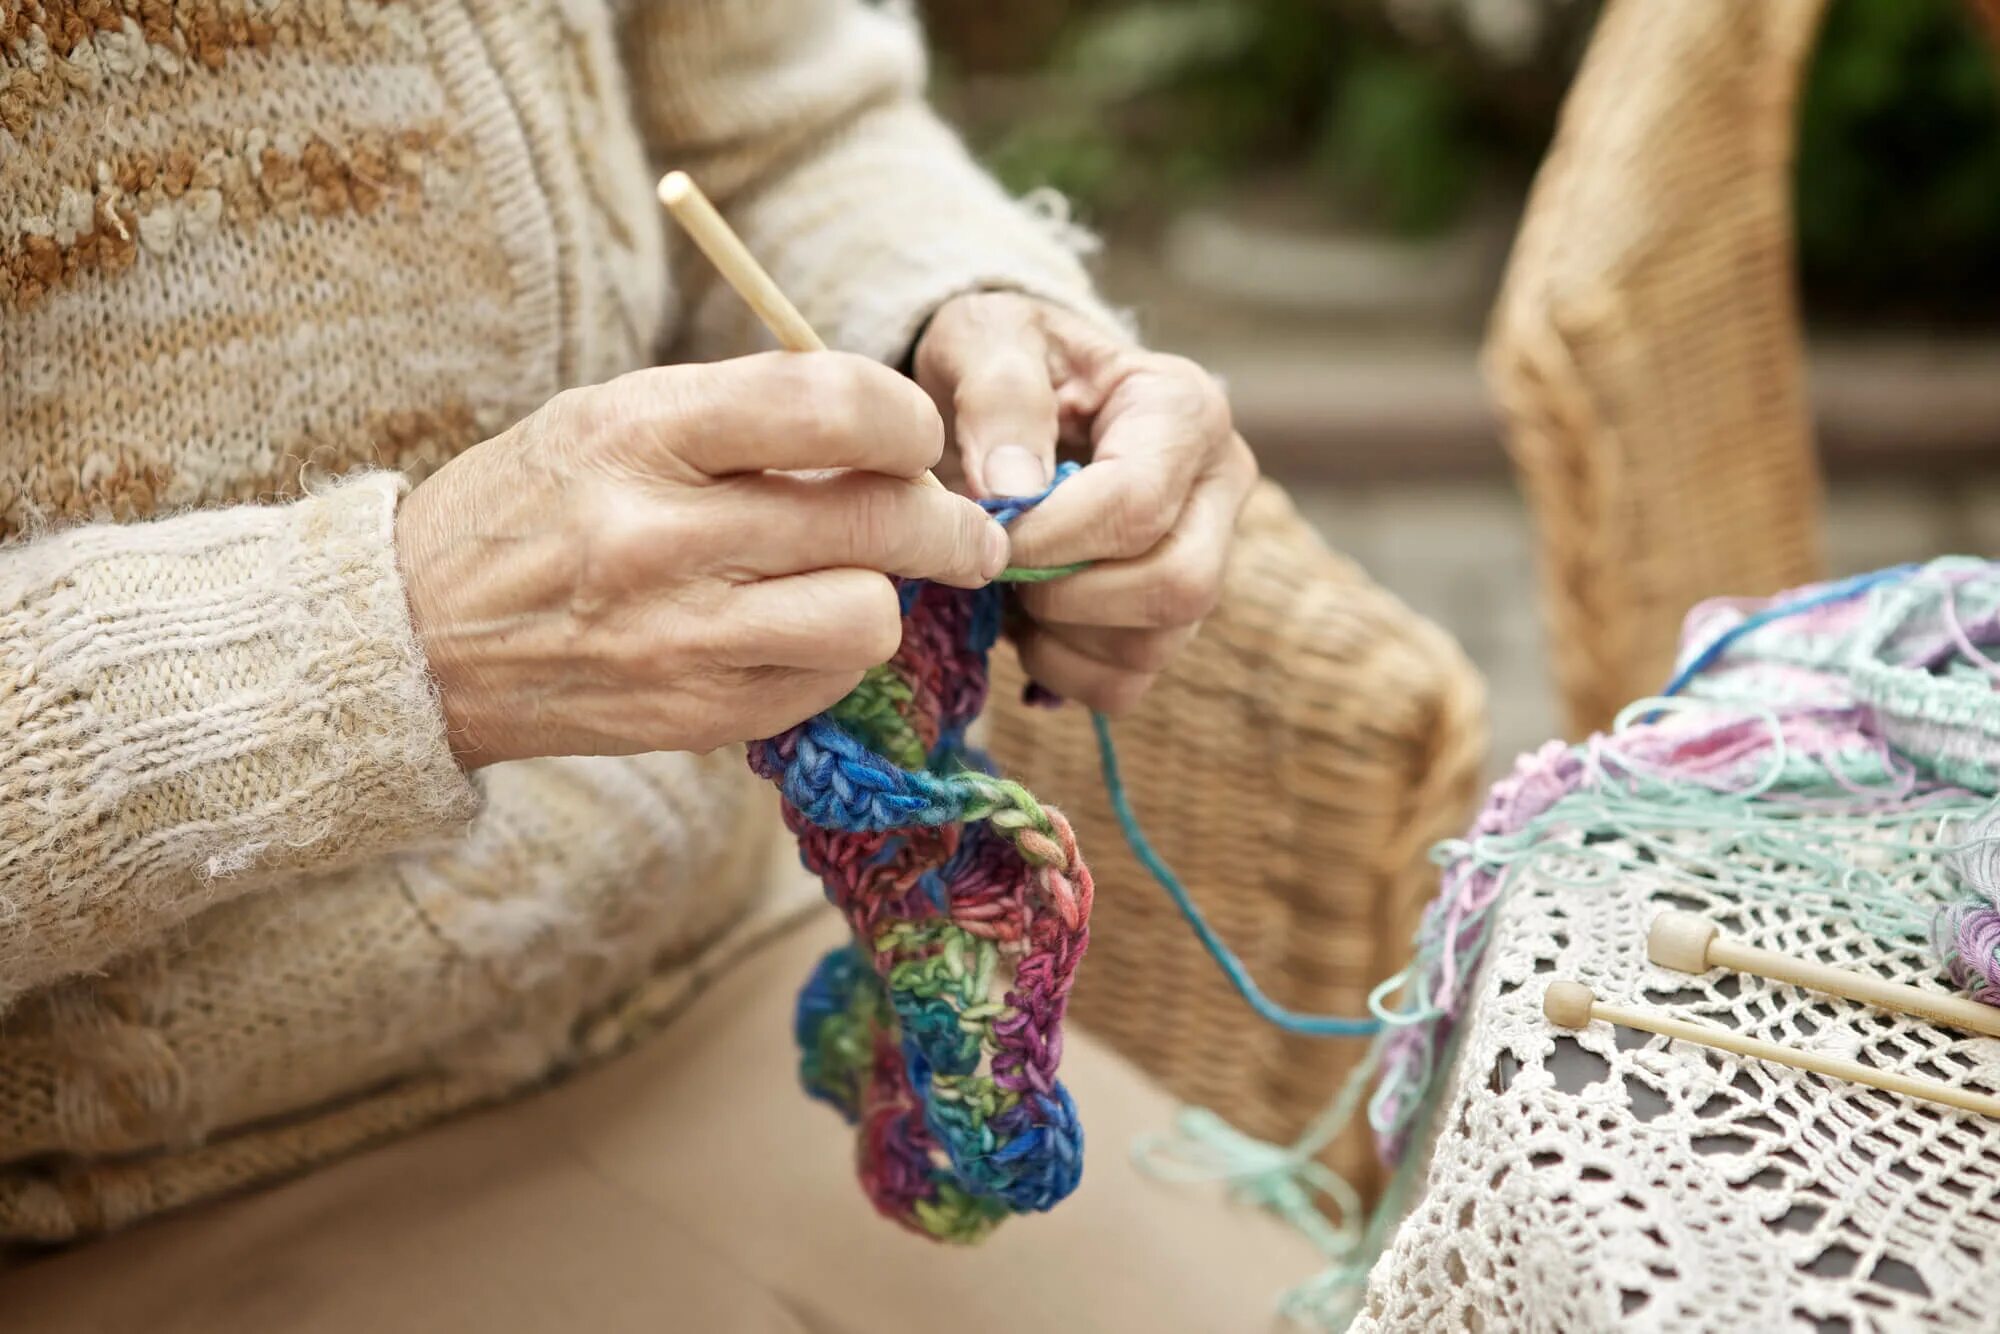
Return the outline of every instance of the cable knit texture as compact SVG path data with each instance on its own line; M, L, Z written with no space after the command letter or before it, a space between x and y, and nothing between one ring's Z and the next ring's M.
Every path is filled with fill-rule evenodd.
M563 390L657 361L740 354L770 341L662 222L650 188L666 166L693 170L831 344L892 360L948 296L989 286L1025 290L1116 324L1093 300L1062 219L1007 200L923 106L920 37L898 7L822 0L0 0L0 826L0 1241L69 1239L251 1182L523 1086L617 1045L678 1002L727 947L804 883L774 872L778 823L736 754L522 763L467 779L453 762L394 563L394 507L409 485Z

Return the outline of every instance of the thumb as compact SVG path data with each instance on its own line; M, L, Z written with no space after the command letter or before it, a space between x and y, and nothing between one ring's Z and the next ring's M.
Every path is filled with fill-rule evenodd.
M1048 340L1028 301L974 299L953 304L962 308L943 313L926 338L917 363L919 382L945 408L967 480L975 495L990 498L1035 495L1046 488L1053 474L1059 425L1058 403L1050 374Z

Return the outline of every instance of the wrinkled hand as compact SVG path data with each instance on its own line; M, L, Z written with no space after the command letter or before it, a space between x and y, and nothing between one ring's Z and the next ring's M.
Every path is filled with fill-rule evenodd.
M559 395L515 427L459 456L404 499L395 536L414 624L438 683L455 753L467 767L534 756L706 749L775 734L834 704L899 647L902 621L890 574L977 588L1007 562L1007 535L971 501L917 481L944 451L944 427L930 400L905 378L871 360L833 354L770 354L715 364L651 369Z
M1237 518L1257 478L1255 458L1232 424L1228 403L1213 376L1186 359L1133 348L1067 310L1018 294L995 292L957 297L940 308L916 348L913 370L946 419L965 486L978 497L1038 494L1049 483L1059 446L1082 454L1088 466L1012 528L1014 565L1046 567L1092 562L1090 570L1020 590L1030 621L1016 636L1024 668L1043 686L1110 714L1134 705L1215 606Z

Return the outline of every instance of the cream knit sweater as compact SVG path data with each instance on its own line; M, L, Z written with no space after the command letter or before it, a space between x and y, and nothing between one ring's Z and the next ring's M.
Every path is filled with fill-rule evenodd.
M608 1048L685 992L775 882L772 808L733 754L539 762L496 767L470 782L452 760L394 563L393 512L406 486L558 392L662 358L713 358L765 345L751 318L664 229L650 186L668 164L693 170L830 343L893 360L944 298L1002 285L1089 307L1088 287L1060 226L1007 201L922 106L920 42L898 11L853 0L50 0L0 0L0 967L0 1239L67 1239L256 1180L533 1081Z

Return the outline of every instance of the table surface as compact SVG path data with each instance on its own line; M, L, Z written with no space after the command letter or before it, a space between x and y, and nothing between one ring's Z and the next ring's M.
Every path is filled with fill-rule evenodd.
M1695 978L1647 962L1643 939L1654 917L1670 907L1705 912L1743 941L1944 991L1924 942L1884 943L1812 899L1736 903L1678 877L1625 873L1606 883L1589 856L1560 851L1517 876L1500 908L1438 1103L1417 1196L1372 1271L1357 1332L1427 1329L1671 1330L1992 1331L2000 1324L2000 1128L1974 1115L1596 1022L1575 1034L1551 1026L1539 1012L1545 985L1559 977L1587 983L1601 997L1987 1091L2000 1090L2000 1044L1720 969ZM1910 894L1928 892L1913 866Z

